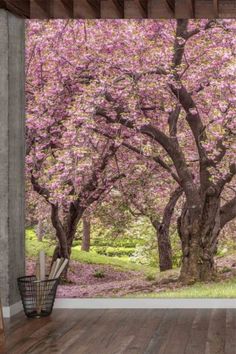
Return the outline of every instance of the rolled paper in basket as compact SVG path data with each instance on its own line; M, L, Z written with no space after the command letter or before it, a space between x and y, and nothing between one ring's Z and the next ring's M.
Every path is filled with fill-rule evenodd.
M36 310L39 315L41 311L40 300L41 296L40 292L41 294L40 287L40 265L38 261L36 263L36 280L35 284L36 288Z
M42 249L39 254L39 258L40 270L40 280L45 280L45 253Z
M41 282L40 284L42 289L42 293L40 299L40 306L39 308L40 312L41 312L46 299L48 299L47 298L52 290L54 285L55 285L55 282L51 281L52 282ZM66 266L68 263L68 259L57 259L55 269L53 272L54 277L50 279L48 277L48 280L58 279L64 270ZM61 261L63 263L60 265ZM45 288L46 284L47 286L45 290ZM51 271L50 273L52 273Z
M56 278L56 273L60 265L62 259L61 258L57 258L57 259L53 264L52 268L49 275L49 279L53 279Z
M55 272L56 264L56 262L54 261L51 268L48 278L48 279L52 279Z
M64 259L64 260L60 267L56 273L55 278L59 278L62 273L66 267L66 266L68 263L68 259Z

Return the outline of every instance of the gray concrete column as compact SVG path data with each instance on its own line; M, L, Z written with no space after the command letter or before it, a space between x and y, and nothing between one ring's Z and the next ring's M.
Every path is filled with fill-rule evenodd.
M24 208L24 153L25 149L24 126L24 42L24 20L18 18L4 10L0 10L0 292L3 306L10 306L17 303L20 299L17 287L17 277L25 274Z

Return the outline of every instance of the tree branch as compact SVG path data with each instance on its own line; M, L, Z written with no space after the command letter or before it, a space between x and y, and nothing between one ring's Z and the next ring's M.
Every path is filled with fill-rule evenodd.
M171 112L168 119L169 129L169 133L171 137L176 137L177 131L177 124L179 116L181 109L179 105L176 105L175 109Z
M121 141L121 145L134 152L150 160L152 160L157 163L164 169L168 172L170 173L170 174L178 184L180 184L180 180L178 176L172 171L171 167L166 164L159 156L148 156L144 154L142 150L135 147L128 143L123 141L122 143ZM113 138L113 137L106 133L102 132L99 130L95 128L93 128L93 131L108 138L112 140Z
M111 118L104 109L98 107L94 114L105 118L106 122L111 124L115 124L119 123L128 128L133 129L149 137L154 140L161 145L168 154L172 160L174 164L179 177L180 183L185 191L186 197L192 204L196 206L200 204L199 194L197 187L194 183L193 176L191 172L188 168L184 155L178 144L177 139L172 139L163 132L150 124L145 124L138 128L134 124L131 120L129 120L121 114L126 111L119 106L114 108L117 115L115 119ZM109 103L115 103L112 97L109 93L106 93L105 96Z
M33 190L43 197L44 197L44 198L49 204L53 204L49 201L50 196L50 192L49 191L46 187L42 187L38 182L37 178L35 178L35 175L34 177L32 170L31 173L31 181L33 188Z
M225 177L221 178L217 184L217 187L219 191L219 193L221 193L227 183L230 183L233 178L236 174L236 163L232 163L229 167L229 171L226 175Z
M220 212L220 223L222 229L228 222L229 222L235 218L236 218L236 195L235 197L221 207Z
M174 210L175 207L177 202L183 193L183 188L179 187L172 192L168 201L164 209L162 220L161 223L159 220L153 219L152 222L155 228L157 228L164 227L168 232L169 230L170 224L172 216L173 216Z

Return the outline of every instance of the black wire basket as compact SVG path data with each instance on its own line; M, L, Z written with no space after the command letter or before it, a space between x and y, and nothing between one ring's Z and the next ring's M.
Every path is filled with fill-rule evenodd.
M37 280L35 276L25 276L17 279L19 289L24 310L26 316L31 318L34 317L38 318L48 316L51 314L53 307L55 299L59 279L48 279L41 281Z

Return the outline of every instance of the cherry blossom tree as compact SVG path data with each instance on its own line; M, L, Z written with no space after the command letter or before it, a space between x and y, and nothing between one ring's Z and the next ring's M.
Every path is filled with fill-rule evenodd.
M136 168L133 171L132 175L118 183L115 188L119 190L120 194L120 203L126 207L134 218L138 218L143 216L147 217L154 228L155 228L160 271L164 271L172 269L172 251L170 235L170 227L171 223L176 222L176 217L174 220L174 212L177 207L177 203L183 194L183 190L180 186L173 184L171 178L164 169L158 166L152 161L151 162L147 154L141 157L138 151L139 157L135 164ZM119 153L119 164L121 164L122 158ZM128 144L125 144L126 148L130 150ZM127 151L122 155L127 157Z
M74 99L80 89L80 77L70 80L70 73L63 66L63 61L52 58L55 53L50 53L51 41L58 40L62 34L64 23L60 21L58 31L53 32L50 24L45 23L32 25L28 27L29 38L27 56L27 81L26 85L27 99L27 129L26 133L27 143L26 171L28 179L31 183L32 190L45 200L51 210L51 222L56 231L58 243L54 253L54 259L58 257L70 258L71 249L77 226L85 210L98 200L104 192L112 188L115 182L124 176L113 169L112 165L108 168L109 162L114 158L119 146L105 138L98 138L89 130L89 124L82 124L84 119L80 120L71 113ZM40 26L40 40L34 36L35 27Z
M177 224L182 245L183 259L180 279L189 283L201 280L206 280L214 276L214 256L221 229L236 216L235 176L236 172L235 155L236 146L235 97L235 25L233 20L212 20L124 21L120 20L104 21L58 21L44 22L34 21L28 24L27 71L27 143L28 147L27 170L34 190L45 198L52 208L52 220L61 245L69 242L70 248L77 222L87 207L93 203L122 176L116 168L115 158L118 150L125 154L124 145L128 146L133 155L146 155L169 175L166 180L167 188L172 184L171 192L176 187L182 189L186 200ZM130 170L127 162L127 173L131 176Z
M235 67L234 62L235 40L231 33L236 30L232 22L203 21L190 23L186 20L177 20L176 29L172 32L172 23L156 24L150 48L147 42L143 42L142 54L135 54L139 63L134 64L134 58L128 54L128 61L132 57L133 61L130 68L115 78L103 91L104 102L96 107L94 114L96 121L100 124L101 119L109 125L120 124L125 128L125 140L130 139L135 147L139 136L149 137L147 144L152 146L154 152L157 144L164 151L154 156L159 159L158 164L165 168L184 191L186 200L178 224L179 234L182 242L183 260L180 279L188 283L211 278L214 274L214 256L220 231L226 223L236 216L236 200L235 193L228 193L227 184L235 184L236 165L235 160L235 86L234 81ZM222 195L227 195L227 201L222 203ZM125 55L121 55L122 61L126 61ZM117 89L117 81L122 86ZM125 45L123 51L127 49Z

